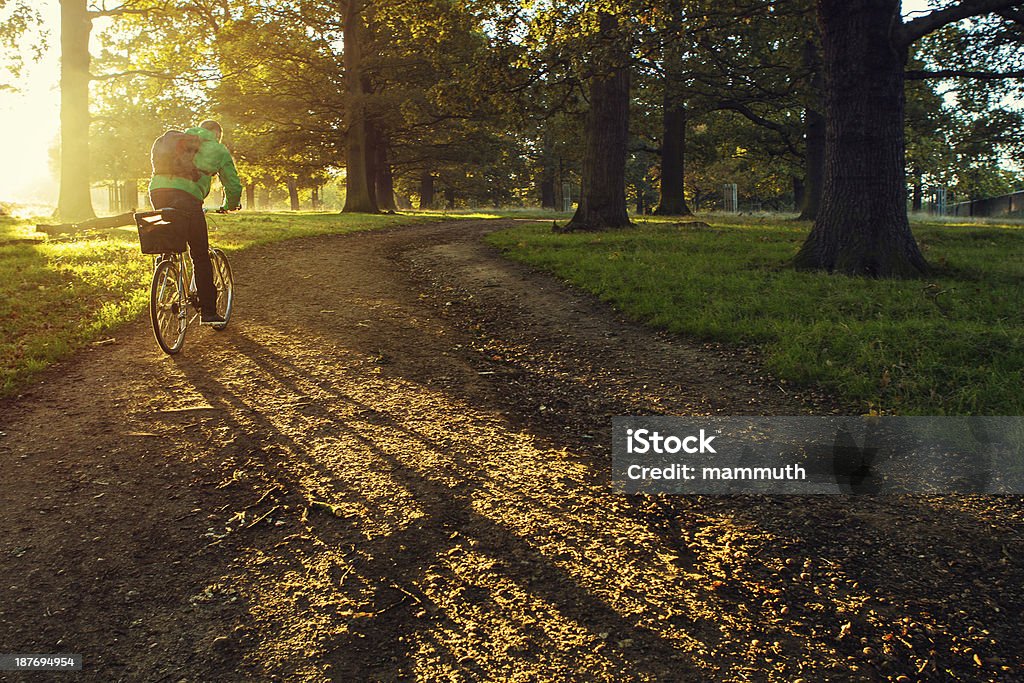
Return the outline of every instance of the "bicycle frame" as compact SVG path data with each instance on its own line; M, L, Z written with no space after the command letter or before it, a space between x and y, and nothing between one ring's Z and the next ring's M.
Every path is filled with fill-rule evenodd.
M150 292L150 316L156 341L165 352L172 355L181 350L188 328L196 319L202 317L202 306L199 299L191 250L183 241L180 233L173 233L177 210L168 208L135 214L143 253L155 255ZM216 294L217 318L208 322L213 330L224 330L230 316L234 298L232 273L226 255L219 249L210 247L208 252L212 267Z
M186 328L192 324L201 311L190 252L189 251L173 254L162 254L154 257L154 273L161 262L170 260L176 267L179 297L177 314L179 318L185 320ZM193 310L190 315L189 304Z

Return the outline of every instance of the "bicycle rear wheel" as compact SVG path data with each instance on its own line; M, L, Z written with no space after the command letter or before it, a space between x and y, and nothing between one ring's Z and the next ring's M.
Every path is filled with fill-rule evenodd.
M233 305L233 280L231 270L226 256L221 249L211 249L211 259L213 267L214 282L217 292L216 310L224 318L224 322L211 325L216 330L223 330L229 321Z
M161 260L155 269L151 285L150 304L150 315L156 341L166 354L175 354L183 347L187 325L187 311L183 309L186 299L182 290L177 266L170 260Z

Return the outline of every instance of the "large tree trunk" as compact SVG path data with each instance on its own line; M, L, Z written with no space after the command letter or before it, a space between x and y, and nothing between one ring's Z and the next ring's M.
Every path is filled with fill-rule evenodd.
M300 206L297 180L294 178L289 178L286 183L288 191L290 203L290 210L295 211L300 211Z
M687 216L693 214L686 203L684 193L685 157L685 145L687 120L685 106L682 102L674 101L669 92L669 87L666 83L661 162L660 202L654 213L658 215L672 215Z
M133 211L139 208L140 204L139 200L138 179L134 178L125 181L124 188L124 210Z
M556 209L556 192L555 188L557 172L554 163L554 150L551 135L545 130L540 161L540 170L537 182L541 207L545 209Z
M590 109L587 115L582 169L581 194L578 208L570 222L562 229L566 231L594 231L631 226L627 211L625 187L625 174L629 121L629 85L628 56L618 33L618 19L612 15L603 12L600 18L600 32L609 40L609 53L598 61L608 64L608 72L591 76L590 89Z
M254 211L256 208L255 196L256 186L256 182L252 182L245 186L246 200L246 208L250 211Z
M346 199L343 212L379 213L374 194L372 134L367 108L367 99L369 92L363 70L365 43L368 38L362 12L366 4L363 0L348 0L345 7L344 34L344 59L348 112L348 123L346 141Z
M541 208L553 210L556 208L555 189L555 181L552 169L544 168L544 174L540 180L539 189Z
M693 214L686 203L684 193L685 153L687 118L684 89L682 44L677 37L680 33L683 9L681 0L671 0L668 4L668 27L671 38L667 40L664 49L663 115L661 157L660 201L654 213L658 215L673 215L688 216Z
M818 11L824 51L826 90L826 159L822 204L814 227L794 261L798 268L877 277L903 277L920 275L928 268L911 232L906 211L904 117L904 68L906 49L896 49L891 30L900 22L900 0L818 0Z
M420 194L419 209L422 210L434 208L435 180L433 175L430 170L425 170L421 173L420 180Z
M61 101L60 122L61 158L60 183L57 214L62 220L71 222L95 217L91 201L89 148L88 144L90 120L89 107L90 56L89 45L92 23L86 0L61 0Z
M819 112L812 109L805 109L806 148L805 155L806 174L803 187L804 191L799 220L816 220L822 202L825 170L826 148L826 121L824 116Z
M381 210L394 213L397 209L395 199L393 173L388 156L388 142L384 135L378 133L375 142L375 195L378 206Z
M803 53L803 64L810 74L809 80L811 105L805 108L804 121L806 138L805 147L805 165L804 192L801 202L797 205L800 210L799 220L815 220L820 209L823 190L825 166L826 118L821 112L822 106L821 100L825 86L822 68L820 51L815 41L810 39L806 41Z

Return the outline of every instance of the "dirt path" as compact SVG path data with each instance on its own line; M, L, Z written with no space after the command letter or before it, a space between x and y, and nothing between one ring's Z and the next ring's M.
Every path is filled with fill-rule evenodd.
M232 257L239 291L235 317L225 333L192 330L180 357L160 355L144 319L123 330L116 344L84 352L18 399L0 405L0 652L82 653L85 681L702 680L1023 680L1018 630L1024 605L1024 516L1019 499L795 498L623 498L608 494L610 415L645 413L794 414L838 410L823 397L797 396L761 372L752 353L691 344L628 324L594 300L495 255L479 238L502 224L462 222L284 243Z

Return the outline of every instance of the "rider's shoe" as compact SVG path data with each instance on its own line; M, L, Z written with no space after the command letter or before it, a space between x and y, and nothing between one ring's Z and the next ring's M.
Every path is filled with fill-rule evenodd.
M225 318L217 313L205 311L201 313L201 324L217 324L226 322Z

